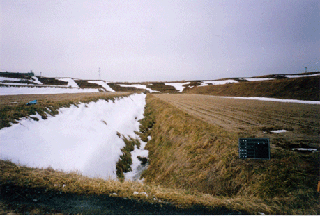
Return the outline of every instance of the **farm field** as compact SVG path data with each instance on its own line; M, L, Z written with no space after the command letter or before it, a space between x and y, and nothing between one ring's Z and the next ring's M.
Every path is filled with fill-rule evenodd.
M105 92L88 92L84 93L80 93L68 94L69 93L61 94L29 94L23 95L19 94L15 95L0 95L0 108L4 106L12 106L24 104L32 100L38 100L38 102L55 101L55 102L68 101L78 101L92 99L96 98L97 99L105 97L110 97L126 95L130 94L131 93L121 92L115 93Z
M136 214L138 208L150 208L143 213L173 214L180 213L221 214L238 213L261 214L314 214L318 211L316 186L319 164L316 160L319 155L319 104L290 103L282 102L238 99L202 94L179 93L175 90L172 94L147 94L144 118L140 120L139 132L135 133L147 144L145 148L148 152L148 169L142 172L143 183L138 182L110 180L85 177L80 173L63 173L50 167L41 169L27 167L4 160L0 161L2 176L0 180L1 190L6 192L1 194L0 213L26 213L30 212L41 213L96 213L106 214L113 213ZM109 101L128 96L133 92L95 92L97 93L1 95L0 100L0 128L8 129L10 123L29 116L29 121L49 122L52 116L58 115L60 108L83 108L82 104L101 99ZM238 158L238 138L250 138L271 138L271 160L243 160ZM112 206L114 202L120 202L119 209L132 202L135 207L116 210L103 205ZM107 120L99 122L104 129L99 134L106 134L105 127L111 123ZM73 209L62 203L70 201L78 204ZM168 86L163 83L159 85L146 85L147 88ZM32 100L38 100L37 104L30 106L25 104ZM46 194L52 196L56 203L52 203ZM88 207L79 206L86 202ZM86 116L90 116L82 112Z
M176 188L200 192L226 198L236 198L246 203L246 198L262 200L274 214L313 214L317 213L319 196L316 191L319 169L319 145L318 140L319 125L317 120L319 119L318 105L224 98L207 95L168 94L147 95L146 117L142 123L150 128L145 131L153 138L147 143L146 147L149 152L149 167L143 175L146 183L160 184L165 187ZM271 148L271 160L239 159L238 150L238 138L270 138Z
M280 102L268 101L248 100L218 97L206 95L185 94L181 95L169 94L158 94L154 96L173 105L178 108L204 121L221 127L228 131L236 132L239 134L239 138L244 137L259 138L266 137L272 139L272 145L280 146L284 148L319 148L319 137L320 125L319 120L320 118L319 105ZM286 132L280 133L271 133L276 130L286 130Z

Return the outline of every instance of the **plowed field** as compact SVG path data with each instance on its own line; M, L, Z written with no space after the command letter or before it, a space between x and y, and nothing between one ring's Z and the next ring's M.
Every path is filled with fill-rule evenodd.
M271 144L285 148L319 148L319 136L320 128L319 124L320 114L320 106L318 105L291 103L264 101L226 98L206 95L182 94L158 94L153 96L155 96L164 101L168 102L178 108L186 112L211 124L217 125L229 131L233 131L238 132L239 138L243 137L255 137L260 138L265 137L271 139ZM285 129L287 132L282 133L272 133L271 131Z

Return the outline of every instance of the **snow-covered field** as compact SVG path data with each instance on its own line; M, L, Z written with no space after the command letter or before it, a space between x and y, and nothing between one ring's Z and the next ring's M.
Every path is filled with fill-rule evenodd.
M0 95L9 95L28 94L54 94L71 93L75 93L94 92L98 92L98 89L93 89L85 88L87 89L73 88L62 88L46 87L42 87L36 88L38 87L0 87Z
M116 164L121 154L121 148L125 145L122 139L117 136L117 131L126 136L139 137L133 132L139 130L139 119L143 118L145 102L145 94L136 94L125 98L119 99L114 102L110 101L100 100L86 104L82 104L68 108L60 108L59 115L51 116L44 120L38 115L32 117L39 117L39 121L35 121L29 118L25 118L19 121L19 123L0 130L0 158L12 160L12 162L33 167L51 167L55 169L60 169L64 171L76 171L91 177L116 178ZM132 174L128 173L126 177L135 176L136 172L134 169ZM147 156L146 150L142 150L140 156ZM133 167L138 167L137 162L133 157ZM132 155L137 156L137 151Z

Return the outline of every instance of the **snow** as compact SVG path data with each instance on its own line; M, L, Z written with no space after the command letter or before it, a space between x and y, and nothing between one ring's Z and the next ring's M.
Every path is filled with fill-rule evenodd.
M72 87L73 88L79 88L78 84L71 78L60 78L57 80L68 82L68 86Z
M36 84L44 84L40 82L36 76L32 76L33 81L34 79L33 83Z
M265 101L273 101L278 102L295 103L312 104L320 104L320 101L308 101L293 99L278 99L274 98L260 97L223 97L223 98L240 99L256 100ZM214 97L218 97L216 96L211 96Z
M320 73L316 74L312 74L302 75L284 75L288 78L298 78L303 77L316 76L320 76Z
M28 94L52 94L71 93L75 93L94 92L98 92L98 89L93 89L85 88L87 89L65 88L57 88L49 87L47 88L43 87L39 88L35 87L0 87L0 95L9 95Z
M152 93L153 92L158 92L160 91L153 90L149 88L146 87L146 85L136 84L129 85L121 84L119 85L122 87L132 87L136 88L145 89Z
M111 92L116 92L104 81L87 81L90 83L95 83L102 86L104 88L108 91Z
M7 83L0 83L7 86L13 86L11 85L16 86L32 86L35 84L31 83L11 83L5 82Z
M144 196L148 197L148 194L145 192L133 192L134 195L139 195L137 194L146 195Z
M286 130L274 130L276 131L271 131L269 132L276 133L283 133L288 131Z
M292 149L292 150L296 151L294 150L301 151L313 151L311 152L316 151L317 151L317 149L313 149L309 148L308 149L306 148L296 148Z
M16 78L12 78L4 77L0 76L0 82L5 81L21 81L25 79Z
M38 114L32 117L39 117L39 121L35 121L29 118L25 118L19 121L19 123L0 130L0 159L8 159L15 163L32 167L51 167L55 169L66 171L76 171L90 177L112 178L116 179L116 164L121 154L121 148L125 145L122 139L117 136L117 131L126 136L137 137L137 135L133 132L139 130L139 119L143 118L145 102L145 94L137 94L120 99L114 101L116 102L100 100L86 104L59 109L59 115L54 116L50 116L46 119L42 119Z
M223 85L229 83L238 83L238 81L230 79L226 80L220 81L202 81L201 85L198 86L205 86L210 84L215 85Z
M272 80L275 78L242 78L248 81L265 81Z
M148 151L144 149L146 144L147 143L140 140L141 144L140 148L138 150L136 146L135 145L135 150L131 152L132 158L132 167L131 165L132 170L131 172L125 173L124 174L126 180L139 181L139 179L142 173L147 167L146 165L141 165L141 161L137 158L139 156L148 158Z
M177 91L182 92L184 90L185 86L182 85L190 84L190 82L185 82L187 83L165 83L165 85L170 85L174 87Z

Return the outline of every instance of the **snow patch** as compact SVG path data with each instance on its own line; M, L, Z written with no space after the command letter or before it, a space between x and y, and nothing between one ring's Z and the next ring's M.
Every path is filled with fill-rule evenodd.
M260 97L223 97L223 98L240 99L254 100L267 101L281 102L292 103L296 103L311 104L315 104L319 105L320 103L320 101L307 101L292 99L278 99L274 98ZM214 97L218 97L216 96L211 96Z
M248 81L263 81L274 80L274 78L242 78Z
M5 82L7 83L0 83L7 86L13 86L11 85L16 86L32 86L35 84L33 83L11 83Z
M104 81L87 81L90 83L94 83L100 85L108 91L111 92L116 92Z
M296 151L309 151L313 152L317 151L317 149L305 148L295 148L291 150Z
M320 76L320 73L316 74L313 74L309 75L311 74L307 75L284 75L288 78L296 78L305 77L316 76Z
M133 192L134 195L139 195L137 194L146 195L144 196L148 197L148 194L145 192Z
M229 83L238 83L238 81L230 79L226 80L220 81L202 81L201 85L198 86L205 86L210 84L215 85L223 85Z
M34 79L33 83L36 84L42 84L44 83L40 82L36 76L32 76L33 81Z
M118 84L122 87L129 87L127 88L132 87L141 89L145 89L152 93L153 92L158 92L160 91L153 90L149 88L146 87L146 85L136 84L129 85L123 84Z
M1 83L3 81L27 81L25 79L15 78L1 77L0 75L0 79Z
M68 86L74 88L79 88L78 84L71 78L60 78L57 80L62 81L68 82Z
M271 131L269 132L276 133L283 133L288 131L286 130L282 130L284 129L280 130Z
M35 87L0 87L0 95L10 95L29 94L54 94L71 93L75 93L94 92L98 92L98 89L93 89L85 88L87 89L73 88L55 88L49 87L47 88L43 87L39 88Z
M190 82L185 82L187 83L165 83L165 85L170 85L174 87L177 91L182 92L184 90L185 86L182 85L190 84Z
M31 117L39 117L39 121L35 121L30 118L22 118L19 123L0 130L0 159L8 159L15 163L33 167L51 167L55 169L66 171L76 171L90 177L112 178L116 180L116 163L122 154L121 149L125 145L122 139L117 136L116 132L135 138L137 135L133 132L139 130L139 119L143 118L145 102L145 94L136 94L120 99L114 101L116 102L101 100L84 104L59 109L59 115L54 116L50 116L46 119L41 119L38 114Z

